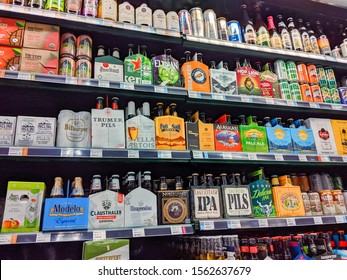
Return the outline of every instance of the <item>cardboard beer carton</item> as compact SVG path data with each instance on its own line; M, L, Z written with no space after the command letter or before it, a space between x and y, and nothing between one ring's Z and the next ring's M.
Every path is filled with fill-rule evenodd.
M15 134L16 122L17 118L16 117L4 116L0 116L0 146L12 146L14 143Z
M281 98L281 96L278 79L276 74L270 71L269 68L268 64L267 64L264 71L259 72L259 76L261 85L262 96L266 97L275 98Z
M239 126L235 124L233 124L227 119L227 115L222 115L214 124L215 146L215 150L220 151L241 151L242 149L241 141L240 137Z
M266 127L266 133L267 135L269 148L269 152L278 153L293 153L293 146L291 134L289 128L283 127L279 124L278 125L277 119L272 119L274 120L271 120L272 127Z
M56 132L56 119L52 118L24 116L18 116L17 119L16 129L15 144L17 146L26 146L24 147L38 146L53 147L55 146Z
M338 153L337 151L335 139L332 124L329 119L315 118L310 118L305 120L305 125L312 130L315 143L318 154L329 155L333 155Z
M53 51L59 51L60 45L60 27L55 25L51 25L38 23L26 22L25 27L23 45L24 48L28 48L44 50Z
M268 152L268 143L267 139L266 128L262 126L258 126L258 124L252 120L252 116L248 116L247 121L248 125L241 125L239 126L242 144L242 151L245 152Z
M277 187L272 187L273 197L277 215L280 216L306 216L305 211L304 204L301 193L300 186L294 186L288 183L286 175L279 177L279 181L281 186Z
M99 57L95 57L94 62L94 78L96 79L113 81L118 82L123 82L124 76L123 70L124 68L123 61L113 56L109 55Z
M250 95L261 96L262 94L260 80L259 76L259 72L254 69L248 65L244 64L243 68L242 66L237 66L236 71L238 91L238 94L243 95Z
M0 45L0 70L5 70L18 71L19 69L21 56L22 52L21 48L15 48L11 47L3 46Z
M93 148L125 148L125 138L124 115L124 110L114 110L110 108L106 108L102 109L91 109L92 119L92 139L91 143Z
M331 120L331 123L334 135L336 146L338 154L345 155L347 155L347 121L345 120Z
M33 73L52 74L58 75L59 63L59 51L52 51L26 48L22 48L22 53L20 63L20 71Z
M43 201L45 196L45 183L41 182L25 182L9 181L8 183L5 204L1 233L24 232L35 232L39 231Z
M307 128L302 124L299 123L301 122L296 121L297 125L297 128L290 128L291 135L292 139L294 153L297 154L317 154L317 151L315 143L312 129Z
M21 47L23 42L23 36L25 24L25 20L0 17L0 45L13 46L17 47Z
M83 244L83 248L82 259L85 260L129 260L130 256L129 239L104 239L106 240L86 241Z
M217 65L217 69L210 69L211 93L218 93L228 95L237 95L238 93L237 85L236 72L234 71L230 71L224 68L223 65L223 61L222 61Z
M142 84L146 84L150 85L153 84L152 66L152 62L151 61L148 57L144 55L139 53L137 54L132 54L132 52L129 56L124 59L124 81L130 83Z

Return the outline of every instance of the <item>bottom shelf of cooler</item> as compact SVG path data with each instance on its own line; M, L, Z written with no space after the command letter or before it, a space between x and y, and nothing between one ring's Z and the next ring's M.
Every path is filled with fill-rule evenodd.
M59 242L67 242L93 240L102 240L108 238L129 238L148 237L161 236L184 235L193 234L194 230L192 224L180 224L176 225L162 225L146 227L126 228L112 229L104 230L82 231L47 232L23 233L18 233L0 234L0 245L17 244L36 243Z
M347 215L331 215L327 216L316 216L294 217L285 217L263 218L232 218L228 219L208 220L200 220L195 222L195 228L201 231L219 230L238 229L250 229L280 227L303 226L323 225L336 224L340 224L347 223Z

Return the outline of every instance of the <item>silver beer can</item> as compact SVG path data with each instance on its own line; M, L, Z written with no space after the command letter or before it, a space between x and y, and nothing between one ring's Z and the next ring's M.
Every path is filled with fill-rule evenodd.
M194 36L204 37L204 21L202 9L198 7L195 7L189 10L192 24L192 32Z
M341 50L340 48L336 46L332 51L332 56L336 58L340 58L342 57L341 54Z
M226 18L222 17L219 17L217 20L218 36L219 39L224 40L228 40L227 22Z
M345 38L344 42L340 45L340 48L342 55L343 58L347 58L347 41Z
M323 190L323 185L320 174L318 173L313 173L309 175L309 179L310 187L311 191L318 192Z
M217 21L215 12L211 9L208 9L204 11L203 15L204 19L205 31L205 37L207 38L214 39L218 39L218 36Z
M330 175L331 174L325 173L321 173L320 175L322 183L323 189L324 190L333 190L334 188L334 186L332 178Z

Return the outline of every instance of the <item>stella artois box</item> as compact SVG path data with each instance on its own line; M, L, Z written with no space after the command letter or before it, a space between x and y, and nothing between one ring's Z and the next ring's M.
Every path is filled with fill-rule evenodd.
M155 128L154 121L142 115L138 115L126 121L126 148L131 149L155 149Z
M16 123L16 117L2 116L0 116L0 146L10 146L14 144L15 133Z
M190 223L190 211L189 190L168 190L166 191L157 191L158 203L158 224L181 224Z
M92 148L125 148L124 110L113 110L110 108L106 108L102 109L92 109Z
M237 186L231 186L225 185L227 186L222 186L222 197L224 209L224 218L235 217L240 217L242 216L249 217L253 216L252 206L252 202L250 193L249 186L245 185Z
M212 219L218 219L223 217L223 212L221 200L221 189L218 187L192 187L191 190L192 218L193 220Z
M89 196L89 208L88 229L108 229L124 227L124 196L123 194L108 190L96 193Z
M139 187L129 192L125 197L125 227L155 226L158 224L157 217L157 196L152 192L148 190L141 187Z

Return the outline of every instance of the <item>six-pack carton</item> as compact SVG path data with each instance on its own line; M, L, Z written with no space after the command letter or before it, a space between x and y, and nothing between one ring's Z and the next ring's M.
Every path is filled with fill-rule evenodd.
M104 239L106 240L86 241L83 244L83 248L82 259L85 260L129 260L130 256L129 239Z
M4 116L0 116L0 146L10 146L14 144L15 133L16 123L17 118L16 117Z
M24 48L22 50L22 54L20 62L20 70L24 72L38 73L47 74L53 74L57 75L59 67L59 51L51 51L38 49Z
M1 46L0 44L0 70L5 70L18 71L20 66L20 61L22 52L21 48L16 48L5 46Z
M60 45L60 27L55 25L50 25L38 23L26 22L25 27L23 45L24 48L29 48L45 50L52 51L59 51Z
M333 120L332 118L331 122L335 140L337 150L338 154L345 155L347 155L347 121L345 120Z
M230 151L240 151L242 150L242 146L241 142L239 129L238 125L234 124L231 123L228 119L226 115L222 115L214 124L215 146L215 150Z
M24 20L8 18L0 17L0 45L5 45L10 46L21 47L23 42L23 36L25 24Z

